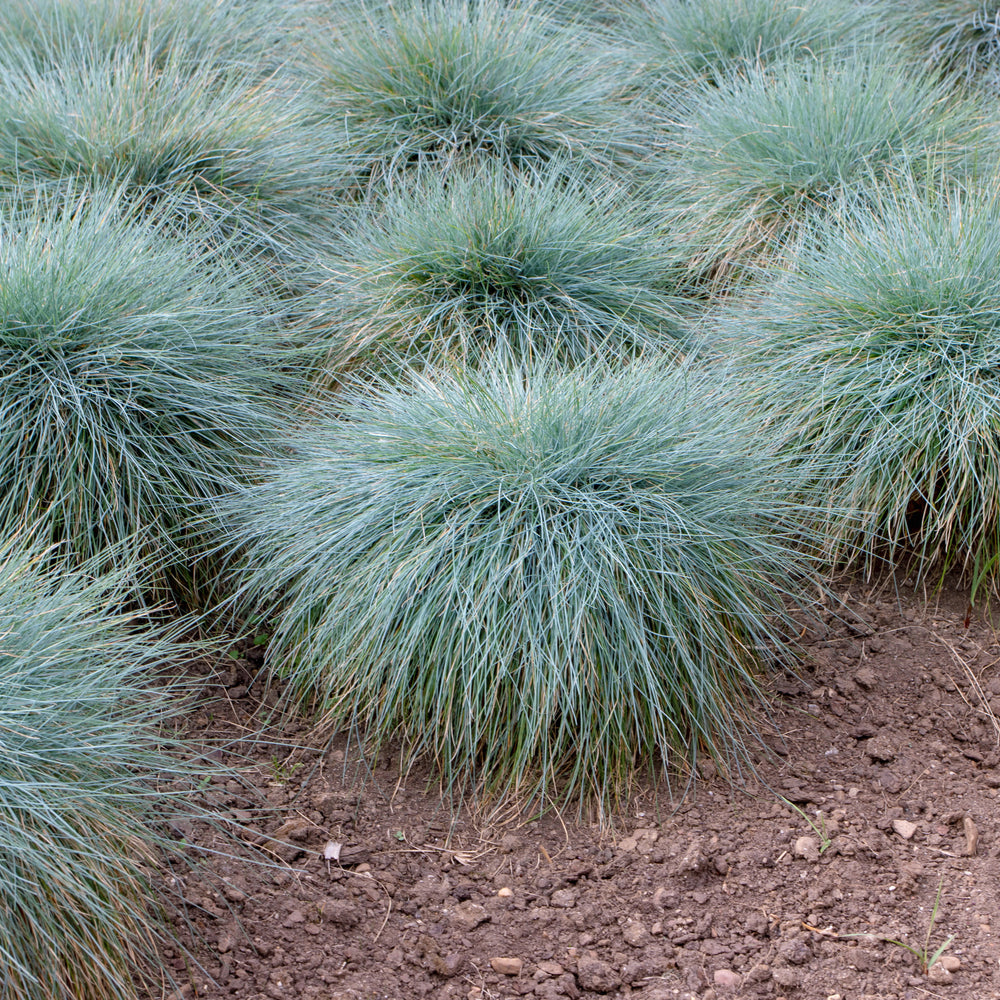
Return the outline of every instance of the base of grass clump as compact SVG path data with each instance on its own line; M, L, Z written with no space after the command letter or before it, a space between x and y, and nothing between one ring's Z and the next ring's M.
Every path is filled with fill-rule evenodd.
M6 542L0 548L0 832L0 951L4 1000L132 1000L170 979L157 950L171 934L153 887L154 872L170 860L185 864L186 846L158 832L166 816L194 816L190 798L199 775L189 754L183 761L165 750L161 728L178 712L163 692L150 686L157 671L190 654L175 642L180 628L162 629L120 611L122 578L45 577L39 556Z
M400 737L409 760L426 753L453 786L552 802L592 799L605 808L621 802L637 772L662 768L674 776L706 753L726 767L745 758L745 738L754 736L758 670L780 652L788 599L801 600L807 560L796 548L795 509L784 502L782 474L765 456L746 450L747 434L710 384L666 359L614 373L592 367L571 372L537 368L527 379L490 364L479 374L413 376L406 385L349 396L341 416L296 438L295 453L265 483L236 495L227 509L229 543L245 554L239 586L248 607L263 604L276 621L268 664L286 677L292 695L334 723L360 728L371 750Z

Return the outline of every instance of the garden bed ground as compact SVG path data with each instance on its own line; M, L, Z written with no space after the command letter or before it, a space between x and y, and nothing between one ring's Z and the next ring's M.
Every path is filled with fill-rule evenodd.
M967 595L950 589L931 599L853 585L842 589L846 609L806 634L800 676L775 679L775 724L783 735L746 789L733 791L721 779L706 772L693 795L674 809L666 796L639 795L613 832L555 814L526 824L509 815L452 814L420 773L401 781L390 765L369 775L345 760L343 739L329 745L298 724L271 735L281 746L248 743L259 693L250 682L259 650L207 680L206 696L190 720L193 733L228 741L255 763L241 766L253 795L237 784L211 786L208 794L240 824L270 838L280 857L273 868L233 858L213 858L210 875L186 877L198 968L173 955L183 996L331 1000L483 1000L632 997L638 1000L778 1000L921 1000L928 997L1000 999L1000 755L993 709L1000 713L1000 653L993 627L977 612L966 625ZM930 931L930 950L953 935L947 969L923 975L914 955L888 938L922 949ZM211 843L215 833L196 827L176 831L196 843Z

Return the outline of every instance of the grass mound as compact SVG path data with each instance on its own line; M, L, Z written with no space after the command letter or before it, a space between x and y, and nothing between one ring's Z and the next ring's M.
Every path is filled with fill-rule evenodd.
M884 0L877 11L892 35L902 40L930 70L968 84L984 82L996 91L1000 86L1000 5L994 0L914 0L903 7Z
M623 138L625 110L614 98L621 85L616 62L590 46L582 25L562 29L539 5L488 0L469 4L466 0L410 0L401 4L369 8L328 43L314 45L312 70L319 94L321 115L342 132L341 142L361 178L379 180L415 166L430 163L441 169L482 156L496 157L519 168L534 169L554 158L574 157L607 168L629 149Z
M582 178L571 184L560 171L542 179L513 177L503 169L488 167L473 174L431 175L395 190L343 236L337 255L328 261L329 277L320 300L339 344L332 353L344 355L382 344L408 355L438 360L447 353L473 358L504 348L520 359L552 354L575 364L600 353L626 355L679 335L685 273L682 249L668 245L652 218L619 192L587 190Z
M864 512L860 523L834 520L842 558L872 567L881 555L895 560L916 553L918 574L957 565L975 578L1000 571L1000 259L1000 188L928 193L911 185L880 192L873 209L863 206L844 214L837 225L827 225L755 317L741 319L740 334L755 345L746 364L757 371L756 403L768 423L834 503Z
M757 692L754 673L773 656L787 618L783 599L799 597L803 558L793 547L795 510L782 501L782 474L764 456L747 452L739 423L709 385L663 361L636 364L617 374L595 367L510 374L497 365L456 376L412 376L409 384L349 399L345 413L296 440L296 453L266 482L242 492L227 507L228 543L246 553L239 584L247 604L270 601L276 623L269 666L287 676L291 693L339 724L359 726L371 748L401 737L408 755L431 754L448 782L499 793L566 800L592 797L605 806L619 803L636 771L663 763L672 774L706 752L728 765L741 756Z
M226 491L267 453L277 425L275 350L267 345L272 323L254 295L217 250L208 252L174 240L154 218L137 219L123 207L121 195L93 193L59 203L23 203L0 218L0 484L0 524L5 532L41 517L46 538L63 543L76 559L84 560L137 535L155 562L184 560L185 518L208 498Z
M679 120L667 184L679 198L687 197L693 221L703 229L727 233L721 240L733 257L760 253L786 239L805 219L830 208L840 194L891 176L923 173L931 169L945 176L961 172L972 159L970 147L975 139L978 121L973 108L951 98L946 89L874 49L862 49L847 57L782 65L769 72L755 72L718 87L703 86L678 112ZM985 159L989 152L984 144L978 154Z
M107 579L88 582L64 575L56 583L39 572L39 559L6 542L0 548L0 831L0 955L4 996L10 1000L52 1000L55 996L82 1000L131 1000L143 991L141 968L161 969L156 947L168 931L158 916L150 875L171 856L180 861L178 844L158 834L157 817L193 814L186 794L161 790L171 783L180 788L192 787L193 763L181 763L162 748L159 729L173 711L163 694L149 688L151 672L176 660L179 650L169 634L146 627L141 637L118 609L114 586Z
M321 130L305 124L306 106L279 76L261 80L243 69L221 72L208 62L191 65L182 46L157 54L149 45L139 42L105 52L72 47L53 68L39 69L25 49L9 49L0 78L0 188L14 193L28 185L57 185L67 178L127 187L134 199L156 200L169 196L180 228L190 221L221 223L246 234L248 240L286 240L324 214L326 194L341 170Z
M139 44L146 46L155 66L180 55L191 66L209 66L222 70L240 66L262 75L277 68L287 55L280 44L292 28L295 6L276 0L256 0L249 4L242 0L6 0L0 8L0 53L14 46L31 56L38 69L58 69L63 60L81 51L107 54Z
M627 8L625 27L649 83L688 86L697 79L724 86L739 74L798 58L812 58L845 45L863 24L863 9L848 0L810 0L790 5L782 0L651 0Z

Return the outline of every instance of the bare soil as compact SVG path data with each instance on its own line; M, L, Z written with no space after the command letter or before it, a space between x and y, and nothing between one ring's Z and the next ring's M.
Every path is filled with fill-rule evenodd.
M638 1000L899 1000L1000 998L1000 729L1000 657L994 628L979 610L968 619L968 594L952 589L930 597L853 585L842 587L844 606L804 634L801 670L773 678L774 753L759 754L757 775L735 790L706 766L694 792L679 803L649 790L638 795L612 831L564 815L536 819L452 809L422 773L401 777L389 762L371 774L346 752L343 738L328 744L299 721L267 734L272 743L251 740L263 693L254 679L261 650L248 645L241 660L205 678L205 695L190 720L192 733L227 744L246 781L213 784L206 794L274 863L232 856L200 861L183 885L190 907L180 926L194 957L170 953L183 997L330 1000L469 1000L634 998ZM174 831L197 845L233 852L233 843L201 825ZM951 940L937 966L927 972L920 960Z

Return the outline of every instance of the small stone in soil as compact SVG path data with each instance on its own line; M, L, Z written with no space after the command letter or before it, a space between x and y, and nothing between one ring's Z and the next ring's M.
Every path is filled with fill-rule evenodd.
M482 905L470 902L463 902L455 908L450 915L450 924L463 931L468 932L491 919L487 910Z
M741 977L736 973L729 969L717 969L713 975L713 980L715 985L725 990L731 990L737 988L740 984Z
M432 960L433 970L443 977L448 978L452 978L460 973L463 969L465 965L465 960L464 956L458 953L450 953L444 956L435 955Z
M539 973L546 977L557 977L563 975L565 971L564 967L557 962L544 960L539 962L537 968Z
M491 966L495 972L502 975L515 976L519 975L523 968L523 963L522 959L515 957L493 957L490 962Z
M552 907L569 909L576 905L577 894L571 889L562 889L553 892L550 898L550 904Z
M863 667L854 674L854 681L861 687L866 690L871 690L877 685L877 678L873 670L869 667Z
M933 983L941 985L953 982L953 975L941 962L937 962L931 968L928 973L928 980Z
M820 843L815 837L801 836L795 842L793 852L795 856L800 857L810 862L816 863L820 856Z
M966 839L966 845L965 854L968 856L976 856L978 848L979 834L975 823L970 816L965 816L963 822L963 828Z
M905 840L909 840L913 837L917 830L917 825L909 821L901 819L894 819L892 822L892 828L899 836Z
M626 943L632 947L639 948L649 944L650 940L650 935L648 930L641 922L635 921L629 921L625 926L623 933L623 937Z

